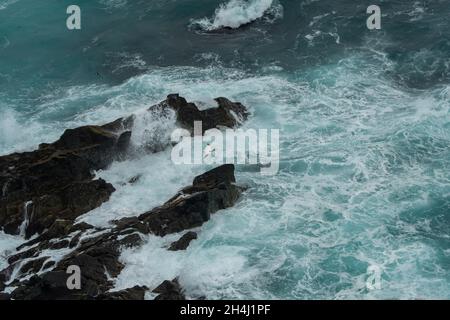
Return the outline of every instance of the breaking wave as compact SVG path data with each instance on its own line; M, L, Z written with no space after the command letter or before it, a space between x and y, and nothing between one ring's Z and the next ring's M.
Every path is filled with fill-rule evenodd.
M232 0L227 3L221 4L216 10L212 18L204 18L191 21L191 26L197 27L206 31L212 31L225 28L235 29L253 22L264 17L270 22L282 17L283 13L283 6L276 1L272 0L252 0L248 1L240 0Z

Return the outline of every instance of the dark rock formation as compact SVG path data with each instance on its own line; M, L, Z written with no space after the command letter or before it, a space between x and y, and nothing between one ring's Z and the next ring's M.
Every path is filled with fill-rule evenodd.
M162 283L155 289L151 292L159 294L155 299L156 300L186 300L186 299L182 291L182 289L178 281L178 279L175 279L171 281L167 280Z
M11 297L10 294L5 293L1 293L0 291L0 301L3 301L10 300Z
M22 283L11 295L12 298L16 300L42 300L59 299L63 300L68 299L71 293L66 284L67 280L67 273L60 271L58 272L50 272L40 276L33 276L28 280Z
M36 273L40 271L44 263L45 262L50 258L48 257L39 257L41 258L36 258L38 259L31 260L26 263L21 267L20 272L23 274L32 273Z
M4 290L5 286L5 281L7 280L5 275L0 273L0 292L2 292Z
M178 240L177 241L172 243L169 248L168 250L171 251L175 251L186 250L188 247L191 241L197 239L197 233L190 231L185 234Z
M235 180L234 173L234 165L229 164L218 167L194 179L193 185L182 190L178 194L163 205L148 212L136 218L126 218L115 222L119 229L131 228L142 233L152 233L160 236L164 236L168 234L175 233L201 226L205 222L209 220L211 214L219 210L228 208L234 205L241 193L242 189L234 184Z
M86 223L73 224L73 221L69 220L61 219L57 219L46 231L37 237L23 244L16 249L19 250L31 246L37 243L41 243L53 239L61 238L70 234L74 232L80 231L84 231L90 229L94 227Z
M35 257L22 266L20 272L27 273L40 271L48 259L39 255L41 251L62 242L67 247L72 240L67 240L67 235L78 230L98 231L97 233L78 241L78 245L74 251L63 258L51 271L15 284L18 288L11 294L13 299L101 299L134 297L141 291L132 290L111 296L108 292L113 286L111 279L117 277L124 267L119 260L121 249L126 248L140 246L142 242L141 234L153 233L161 236L200 226L209 219L210 215L221 209L228 208L236 202L240 194L240 188L234 184L234 165L223 165L195 178L192 186L183 189L179 194L162 206L144 214L139 217L125 218L115 222L114 229L99 231L86 224L72 226L65 220L57 220L47 232L43 233L38 244L9 257L10 267L0 272L0 276L7 281L18 262L24 259ZM65 283L70 275L66 273L68 267L73 265L79 266L81 270L81 290L68 290ZM171 246L171 250L184 250L196 236L195 232L189 232ZM176 296L171 290L162 292L161 298L181 298L181 294ZM49 240L51 236L58 236L62 238ZM30 245L33 240L24 245Z
M120 273L124 266L119 262L120 248L124 246L136 246L141 244L140 237L127 236L119 239L121 233L114 231L107 233L82 241L79 247L60 261L53 270L39 276L35 276L18 284L18 289L14 290L12 294L13 299L27 300L44 299L44 300L51 299L93 299L113 288L113 284L111 278L117 277ZM81 271L81 290L69 290L67 287L67 280L70 274L67 274L68 267L73 265L78 266Z
M119 119L104 126L88 126L66 130L59 140L51 144L40 144L39 149L32 152L18 153L0 157L0 226L8 233L15 234L19 233L21 224L27 238L36 233L40 233L51 226L58 219L67 219L72 221L77 217L97 207L108 200L114 189L110 184L101 179L95 180L92 171L105 168L113 161L119 159L128 146L130 138L129 131L123 131L131 125L131 119ZM24 226L24 221L28 221Z
M26 232L27 237L36 233L40 233L44 230L52 225L57 219L61 219L73 221L79 216L92 210L98 207L103 203L109 200L110 195L115 191L114 187L102 179L88 181L76 182L53 193L34 199L32 206L30 220Z
M115 292L109 292L102 294L95 298L98 300L144 300L146 291L150 290L147 287L143 286L135 286L135 287Z
M113 228L99 229L85 223L73 224L76 218L106 202L114 191L113 186L101 179L94 180L93 171L103 169L116 160L120 160L129 155L131 132L135 117L126 117L102 126L87 126L66 130L59 140L50 144L42 144L33 152L17 153L0 157L0 229L12 234L23 233L27 239L37 232L38 236L18 247L16 253L8 257L9 266L0 272L0 293L8 286L18 287L10 295L2 294L0 299L143 299L148 288L136 287L116 292L109 292L113 287L113 279L118 276L124 267L119 260L121 250L142 245L143 235L151 233L160 236L177 233L197 227L209 220L211 214L234 205L243 189L235 185L234 165L221 166L195 178L191 186L185 188L163 205L136 217L126 218L113 222ZM216 99L218 107L201 111L195 105L176 95L170 95L166 100L151 108L152 111L175 112L179 124L192 131L194 121L203 121L203 131L221 126L235 127L248 117L246 107L223 98ZM160 299L185 299L177 281L173 280L159 288ZM71 290L67 289L68 266L78 265L81 270L81 290ZM197 235L193 232L189 232L170 246L170 250L185 250ZM60 260L53 261L47 254L43 254L44 250L57 250L64 248L71 251ZM128 182L135 183L140 177L136 176ZM18 275L11 280L12 273Z
M138 182L140 180L141 176L142 175L139 175L135 176L130 179L129 178L128 184L134 184Z
M131 132L135 117L131 116L127 118L121 118L102 126L86 126L66 130L59 140L50 144L40 144L39 149L32 152L18 153L0 157L0 226L6 233L17 234L22 231L27 238L36 233L40 233L49 228L58 218L72 221L79 216L96 208L109 199L114 187L102 179L94 180L93 171L106 168L112 161L123 159L130 146ZM247 110L241 103L232 102L225 98L216 98L218 106L200 111L195 104L189 103L177 94L172 94L164 101L148 110L164 112L171 110L175 111L178 123L183 127L193 131L194 121L202 121L203 132L209 129L219 127L236 127L249 116ZM159 146L152 149L154 153L163 148Z

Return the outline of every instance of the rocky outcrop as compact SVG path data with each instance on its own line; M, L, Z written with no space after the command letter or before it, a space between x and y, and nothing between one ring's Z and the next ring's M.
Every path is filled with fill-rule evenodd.
M0 301L5 301L10 300L11 297L10 294L5 293L1 293L0 291Z
M109 292L113 287L113 279L117 277L124 267L119 258L123 249L142 245L144 236L149 233L159 236L177 233L199 227L210 219L211 214L235 205L243 189L235 184L234 165L220 166L195 178L191 186L186 187L163 205L135 217L125 218L112 222L112 227L107 229L96 228L86 223L73 224L76 218L106 202L115 189L112 185L101 179L95 179L93 172L108 167L112 162L130 156L131 134L135 117L131 116L100 126L87 126L66 130L59 140L50 144L42 144L33 152L17 153L0 157L0 226L5 232L13 234L22 233L27 239L36 234L34 238L17 248L17 252L8 257L9 266L0 272L0 293L7 287L18 287L9 295L2 294L1 299L142 299L149 289L145 287L136 287L116 292ZM244 105L217 97L217 107L201 110L178 95L168 95L166 100L150 108L154 112L175 112L179 125L192 131L194 121L202 121L203 131L213 128L236 127L249 116ZM67 289L68 266L78 265L81 270L81 290L71 290ZM159 288L160 299L180 299L184 297L177 281L173 280L170 285ZM190 230L170 246L169 250L185 250L198 235ZM52 250L62 250L66 253L62 258L55 260L47 253ZM137 176L127 183L133 184L140 180Z
M10 296L14 299L111 299L141 296L142 290L134 288L113 294L108 293L113 287L113 279L117 277L124 267L119 259L122 249L140 246L143 242L142 235L150 233L161 236L179 232L201 226L205 222L209 220L211 214L234 205L241 193L241 188L235 185L234 165L224 165L196 177L191 186L185 188L162 206L134 218L125 218L114 222L116 227L108 230L97 229L87 224L71 225L68 220L58 220L45 232L39 237L21 246L24 250L8 258L10 267L0 272L2 278L8 281L14 269L20 265L19 273L23 275L41 273L21 282L16 280L13 284L18 287ZM45 265L49 263L48 257L40 255L45 249L66 247L77 238L74 250L55 265L50 265L53 269L47 272ZM68 290L66 283L69 276L66 272L69 266L78 265L81 271L81 290ZM170 250L185 250L191 241L197 237L196 232L188 232L178 241L171 245ZM181 295L174 295L174 291L161 291L161 299L172 297L181 298ZM20 262L26 260L25 264Z
M93 171L105 168L113 161L119 159L125 151L129 143L129 131L125 131L130 125L130 120L119 119L104 126L88 126L66 130L59 140L51 144L41 144L38 150L32 152L20 153L0 157L0 184L1 188L0 201L0 225L6 233L17 234L21 232L28 238L35 233L40 233L51 226L57 219L64 219L73 220L77 217L97 207L108 200L114 189L112 185L101 179L94 180Z
M58 219L73 220L79 216L96 208L106 201L115 190L112 185L101 179L94 180L93 171L105 168L113 162L124 158L130 146L130 142L135 115L100 126L86 126L66 130L59 140L50 144L40 144L39 149L32 152L18 153L0 157L0 228L11 234L23 233L26 238L36 233L40 234L47 229ZM202 121L203 131L218 127L236 127L248 117L248 111L242 104L230 101L225 98L216 98L217 107L200 111L195 104L189 103L177 94L170 94L166 100L150 108L151 112L162 112L175 111L178 125L193 131L194 121ZM161 147L149 148L153 152L160 151Z
M134 218L125 218L114 222L118 228L123 230L130 229L145 233L151 233L161 236L179 232L201 226L205 222L209 220L211 214L219 210L231 207L238 199L242 189L235 185L234 166L230 164L221 166L195 178L192 185L183 189L174 197L161 206Z
M100 300L144 300L145 296L145 294L149 289L145 286L135 286L135 287L119 291L113 292L108 292L100 295L95 299Z
M82 241L76 250L66 256L58 263L54 269L41 275L36 275L29 279L19 283L14 284L19 287L11 293L13 299L27 300L54 299L74 299L78 300L93 299L100 295L104 295L108 291L113 288L112 278L117 277L120 273L124 266L119 260L120 250L123 247L140 245L140 239L130 236L119 238L120 234L114 230ZM73 265L78 266L81 272L81 289L68 290L67 281L70 274L67 274L68 267Z
M5 286L6 277L5 275L0 273L0 292L2 292L4 290Z
M171 281L167 280L162 283L156 288L151 292L156 293L159 295L155 297L155 300L186 300L186 298L180 285L178 281L178 279L175 279Z
M185 234L178 240L172 243L168 249L170 251L177 251L186 250L191 242L192 241L196 239L198 237L196 232L190 231Z
M194 129L194 121L202 121L202 133L210 129L223 127L234 128L238 126L249 117L248 109L240 103L231 101L225 98L221 97L215 99L218 106L204 110L200 110L194 103L189 103L182 97L177 94L170 94L166 100L157 105L150 108L151 109L158 109L162 112L165 112L168 107L176 112L177 121L179 125L193 133Z

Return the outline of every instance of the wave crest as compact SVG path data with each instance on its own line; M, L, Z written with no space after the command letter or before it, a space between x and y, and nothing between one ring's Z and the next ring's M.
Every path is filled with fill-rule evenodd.
M231 0L227 3L221 4L215 11L213 17L209 18L204 18L191 21L191 26L193 26L206 31L212 31L225 28L232 29L236 29L262 18L266 17L269 22L271 22L283 16L283 7L275 0Z

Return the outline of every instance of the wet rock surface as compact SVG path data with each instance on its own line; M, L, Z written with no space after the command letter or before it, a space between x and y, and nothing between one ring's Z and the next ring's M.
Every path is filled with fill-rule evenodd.
M167 280L163 282L156 288L151 292L156 293L159 295L155 297L155 300L186 300L186 298L182 291L183 291L178 281L178 279L175 279L171 281Z
M191 242L192 241L197 239L197 237L198 237L196 232L195 232L190 231L185 234L178 240L177 241L172 243L169 248L168 250L171 251L177 251L186 250L189 246Z
M11 297L10 294L4 293L0 293L0 301L5 301L10 300Z
M115 292L110 292L102 294L97 297L98 300L144 300L145 296L145 293L149 290L147 287L143 286L135 286L135 287Z
M18 153L0 157L0 184L1 188L0 207L0 225L6 233L15 234L23 232L27 239L35 233L41 233L52 225L55 220L63 218L73 220L77 217L96 208L106 201L115 190L113 186L101 179L94 180L93 171L106 168L110 164L122 156L122 151L129 142L129 137L123 138L122 131L111 131L107 128L113 128L113 123L102 126L88 126L66 130L59 140L51 144L41 144L38 150L24 153ZM120 121L123 128L128 122L120 119L114 122L116 127Z
M182 231L200 226L210 219L210 215L216 211L232 207L239 197L242 189L234 184L234 165L224 165L194 179L192 186L183 189L178 194L163 205L139 216L138 219L138 230L142 230L161 236ZM118 221L119 225L123 221Z
M235 184L234 165L223 165L196 177L191 185L183 189L161 206L137 216L112 221L112 228L98 228L86 223L75 223L76 218L106 202L115 190L112 185L101 179L94 179L93 171L106 168L113 162L125 158L130 147L131 134L135 117L125 117L102 126L86 126L65 131L59 140L51 144L41 144L38 150L0 157L0 183L2 187L0 201L0 226L5 232L13 234L21 233L25 238L37 235L19 247L16 252L8 256L9 266L0 272L0 293L7 287L15 289L9 294L1 294L0 299L38 300L43 299L109 299L114 300L143 299L149 288L139 286L115 292L110 292L114 287L114 280L124 268L120 258L122 250L142 246L147 234L161 236L188 231L167 249L174 251L186 250L192 240L197 239L197 233L188 230L199 227L209 220L212 214L232 206L238 201L243 189ZM248 115L245 107L224 98L216 99L218 107L201 111L193 104L176 95L170 95L166 100L153 107L162 110L169 108L176 112L179 125L189 129L193 129L193 121L204 121L204 129L226 126L231 128L239 125ZM159 294L158 299L185 299L177 279L159 285L155 292ZM70 266L78 266L81 271L81 289L68 290L67 282L70 275L67 271ZM53 250L60 252L61 257L56 260L48 255ZM140 177L136 176L128 183L135 183Z
M234 184L234 165L223 165L195 178L192 185L180 191L177 195L162 206L154 209L137 217L125 218L115 222L115 227L111 229L101 230L85 224L69 226L66 220L56 221L54 226L40 236L40 242L36 245L34 239L21 246L24 250L8 258L8 262L12 265L0 272L2 278L8 280L15 268L20 265L20 274L36 274L28 280L14 283L18 288L12 292L11 297L15 299L27 300L32 299L117 299L140 296L135 290L125 291L115 295L109 295L108 291L113 289L114 284L112 280L118 276L125 266L119 260L122 249L137 247L143 244L143 235L150 234L161 236L179 232L201 226L205 222L209 220L211 214L231 206L237 201L242 190ZM48 256L40 257L41 253L48 248L61 246L67 248L76 235L69 241L66 236L77 230L82 233L86 231L85 238L79 238L74 250L63 257L50 272L43 268L44 263L48 263ZM81 269L81 290L69 290L66 283L69 276L66 272L73 264ZM172 244L169 250L185 250L191 241L197 238L196 232L188 232L176 242ZM181 298L181 294L176 295L171 288L171 292L161 292L161 299ZM52 235L59 237L48 240ZM27 249L30 244L35 245Z

